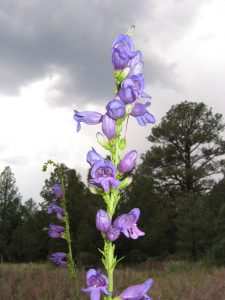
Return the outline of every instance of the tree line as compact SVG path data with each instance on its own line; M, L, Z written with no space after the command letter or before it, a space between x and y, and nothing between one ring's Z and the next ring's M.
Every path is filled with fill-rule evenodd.
M169 258L195 260L205 259L218 264L225 264L225 179L224 175L225 157L225 141L223 137L225 125L220 114L215 113L203 103L185 101L171 107L158 125L153 128L148 138L150 145L149 151L141 155L141 162L133 173L133 181L123 194L119 207L118 214L125 213L135 207L139 207L141 211L139 226L146 234L144 238L140 238L134 243L122 236L116 241L118 256L122 255L125 248L127 256L123 259L124 263L140 262L152 257L160 260ZM2 261L16 262L39 261L45 261L50 253L64 250L65 244L63 240L52 240L48 238L47 231L48 224L55 221L54 217L46 213L50 202L54 201L51 191L53 186L57 181L57 174L53 172L46 181L41 192L43 202L38 205L30 198L24 204L16 186L16 181L10 167L6 167L0 175L0 253ZM95 228L95 217L97 210L103 206L99 196L91 194L78 173L62 164L66 189L66 195L70 220L74 254L78 264L92 265L98 263L100 256L97 249L101 249L103 245L99 234Z

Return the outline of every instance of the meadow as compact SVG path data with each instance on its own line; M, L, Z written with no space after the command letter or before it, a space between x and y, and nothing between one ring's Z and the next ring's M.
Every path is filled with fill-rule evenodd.
M151 276L154 280L154 284L149 294L152 296L153 300L225 300L225 267L219 268L202 263L189 263L181 261L170 261L161 263L154 261L150 261L133 267L118 268L115 272L115 292L118 293L127 287L134 284L141 283ZM73 300L73 288L67 270L62 268L58 268L49 264L40 264L29 263L25 264L0 264L0 300ZM80 286L85 287L85 275L86 271L80 268L79 273ZM89 299L88 295L82 295L81 299Z

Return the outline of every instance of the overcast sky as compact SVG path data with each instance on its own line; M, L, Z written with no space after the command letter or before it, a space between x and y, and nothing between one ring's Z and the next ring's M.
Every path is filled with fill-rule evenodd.
M41 172L42 164L50 158L58 162L63 162L68 166L77 170L85 181L88 168L86 161L86 153L93 145L97 150L102 151L95 139L95 134L100 127L83 125L80 132L76 134L76 125L73 119L73 110L94 110L104 113L106 103L113 98L114 85L111 62L111 44L118 34L126 32L131 24L135 24L134 44L136 49L140 49L143 55L146 90L152 97L151 111L159 123L161 118L171 106L184 100L193 101L203 101L216 112L225 114L224 96L225 92L225 0L169 0L165 1L155 0L143 0L139 1L127 0L120 1L110 0L103 1L97 0L44 0L0 0L0 172L9 164L17 180L17 184L24 200L32 197L36 202L41 200L39 195L47 174ZM136 149L141 153L145 152L150 146L146 138L150 134L151 126L144 128L138 126L135 120L129 123L128 133L128 149Z

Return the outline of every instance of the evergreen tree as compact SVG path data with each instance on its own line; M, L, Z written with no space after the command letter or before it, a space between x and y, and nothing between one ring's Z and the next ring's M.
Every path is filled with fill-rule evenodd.
M204 103L190 102L185 101L177 105L172 106L159 125L153 128L148 140L154 144L151 149L142 156L143 162L141 166L142 172L153 175L155 179L155 184L164 187L169 191L186 191L208 191L213 185L215 181L212 175L218 174L222 172L224 166L225 142L222 137L222 133L225 127L225 125L222 121L222 114L213 114L211 109L208 108Z
M96 262L96 253L97 255L96 244L98 241L95 231L95 216L98 208L97 205L97 198L93 195L91 195L82 181L80 176L74 169L70 169L64 165L61 165L61 169L63 170L64 182L66 190L66 197L69 216L73 250L76 258L80 258L81 262L88 263ZM45 201L44 205L46 208L46 215L47 213L47 207L50 202L55 201L51 192L54 184L59 182L56 172L52 172L49 179L45 180L45 185L42 190L41 194ZM50 252L60 249L62 250L65 243L61 240L50 241ZM54 216L49 216L49 222L57 223L57 221ZM56 204L60 205L60 201Z
M151 176L154 180L154 187L161 195L168 207L174 227L174 235L170 236L177 242L177 249L183 256L191 258L195 260L203 255L206 250L207 227L206 216L208 216L209 208L205 199L205 194L210 191L215 183L215 174L219 174L223 171L224 165L225 143L222 137L222 133L225 127L221 114L214 114L204 103L190 102L186 101L172 107L162 119L161 123L152 129L152 132L147 139L153 144L150 150L141 156L143 161L138 169L138 174Z
M31 199L25 202L22 209L23 211L22 217L24 222L13 231L12 236L11 242L8 250L10 261L19 262L24 262L45 261L49 252L49 239L45 229L48 221L48 216L46 212L45 208L40 207Z
M4 261L9 259L8 250L10 244L12 239L12 234L15 229L22 223L22 212L21 197L16 186L16 181L14 175L11 170L11 169L8 165L0 175L0 254Z
M145 239L138 239L135 244L130 240L121 236L117 242L118 244L118 250L121 256L124 251L126 248L126 256L130 251L129 262L138 263L136 262L144 260L148 257L166 258L169 254L174 252L174 248L175 246L170 234L173 234L173 225L171 222L171 218L170 211L167 204L158 191L154 189L154 181L152 177L144 175L133 175L133 183L127 188L120 205L118 214L126 213L137 206L141 210L140 218L138 221L138 225L145 233Z
M209 218L210 222L208 228L208 251L211 258L213 262L218 263L225 263L225 197L224 199L225 191L225 177L215 185L208 198Z

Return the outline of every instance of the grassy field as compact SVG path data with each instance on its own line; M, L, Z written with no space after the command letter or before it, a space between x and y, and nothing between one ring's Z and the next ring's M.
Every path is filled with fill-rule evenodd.
M161 263L148 261L150 262L131 268L125 268L117 270L115 274L115 290L117 294L127 287L134 284L141 283L151 276L155 281L150 294L154 300L225 300L225 267L217 268L208 266L198 263L196 264L176 261L174 262L167 262ZM61 268L57 268L49 264L0 264L0 300L73 300L73 290L70 279L66 270ZM80 286L85 287L85 270L79 270ZM90 299L86 295L82 295L82 299Z

